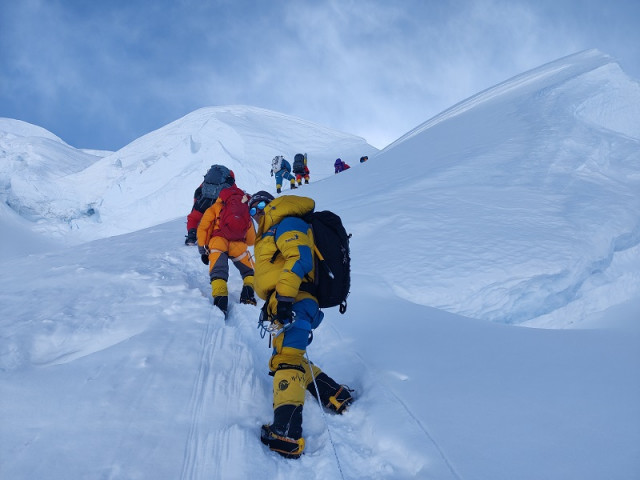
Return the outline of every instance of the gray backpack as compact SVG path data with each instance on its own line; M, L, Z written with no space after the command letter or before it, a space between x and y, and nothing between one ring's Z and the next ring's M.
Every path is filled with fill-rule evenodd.
M211 199L215 201L218 197L221 191L222 190L234 184L235 182L230 170L226 167L222 165L212 165L204 177L204 181L202 185L202 197Z

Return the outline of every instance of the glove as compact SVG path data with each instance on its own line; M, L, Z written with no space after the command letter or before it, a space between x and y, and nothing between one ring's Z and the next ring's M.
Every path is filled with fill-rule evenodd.
M293 303L292 301L287 301L279 299L277 305L276 318L281 324L285 326L289 324L293 321L294 313L292 309Z
M270 317L268 312L268 308L269 304L267 300L261 308L261 309L259 317L259 323L268 322L270 321Z
M203 246L198 245L198 251L200 255L206 255L207 253L206 248Z
M209 265L209 259L208 255L204 254L201 255L201 260L205 265Z

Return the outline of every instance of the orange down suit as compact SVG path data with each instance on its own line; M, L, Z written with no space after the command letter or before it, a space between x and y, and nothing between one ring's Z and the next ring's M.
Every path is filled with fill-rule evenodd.
M205 211L197 230L197 240L199 246L207 246L209 253L209 273L212 286L212 293L213 297L222 296L227 296L227 282L229 274L228 260L230 259L239 271L245 285L253 286L254 272L254 264L247 246L254 246L256 235L255 229L252 222L247 232L244 241L231 241L224 238L219 230L219 218L223 203L219 197L214 204Z

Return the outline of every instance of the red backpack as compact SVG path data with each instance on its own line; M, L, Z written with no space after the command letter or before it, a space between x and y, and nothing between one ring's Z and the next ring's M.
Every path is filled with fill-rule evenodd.
M242 200L245 198L245 193L234 184L231 186L222 190L219 195L223 205L219 217L219 231L222 236L228 240L235 241L241 241L245 239L248 230L251 224L251 219L247 202Z

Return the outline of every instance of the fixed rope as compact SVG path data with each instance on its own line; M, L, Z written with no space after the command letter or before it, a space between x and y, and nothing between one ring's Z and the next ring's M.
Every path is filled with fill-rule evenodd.
M320 391L318 388L310 359L307 351L305 349L305 353L315 389L317 396L317 400L320 407L321 412L326 425L329 438L337 464L338 469L340 473L342 479L344 480L344 474L342 470L340 461L337 452L335 444L333 440L326 415L320 399Z

